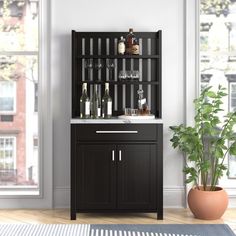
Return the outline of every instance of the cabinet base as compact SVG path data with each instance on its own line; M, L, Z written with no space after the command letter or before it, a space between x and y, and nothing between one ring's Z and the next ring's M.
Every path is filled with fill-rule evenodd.
M72 220L76 220L76 212L71 212L71 217L70 215L71 219Z
M116 211L112 210L80 210L76 212L71 212L71 220L76 220L76 213L115 213L113 214L118 213L155 213L156 211L157 215L157 220L163 220L163 211L159 212L158 212L155 210L142 211L138 210L114 210Z

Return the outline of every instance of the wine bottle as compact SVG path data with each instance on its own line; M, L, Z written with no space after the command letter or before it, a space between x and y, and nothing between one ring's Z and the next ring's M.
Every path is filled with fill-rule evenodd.
M134 42L135 38L136 40L134 33L133 34L133 29L131 28L130 27L128 35L126 37L126 54L132 54L132 49Z
M94 91L92 99L91 110L91 117L94 119L100 118L101 114L101 102L97 92L97 84L95 84L94 87Z
M104 95L102 99L102 117L106 119L108 119L112 117L112 99L109 94L109 83L105 83L105 91Z
M121 36L118 43L118 54L119 54L123 55L125 52L125 38L124 40L123 36Z
M83 83L82 88L82 94L80 98L80 118L85 118L85 119L90 117L90 100L87 94L87 83Z

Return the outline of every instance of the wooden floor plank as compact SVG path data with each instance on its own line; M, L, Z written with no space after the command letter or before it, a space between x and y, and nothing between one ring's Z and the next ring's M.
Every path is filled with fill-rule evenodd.
M121 214L101 214L83 213L77 214L77 221L70 221L70 213L68 209L56 209L52 210L46 209L5 209L0 211L0 223L20 223L38 224L42 223L47 224L222 224L224 223L229 225L234 231L236 234L236 209L228 209L222 218L222 219L211 221L207 221L195 219L191 213L188 209L164 209L164 220L156 220L156 214L152 213L143 213Z

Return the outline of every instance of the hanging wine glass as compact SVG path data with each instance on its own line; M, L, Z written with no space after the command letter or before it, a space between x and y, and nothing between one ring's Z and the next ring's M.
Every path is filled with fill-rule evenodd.
M90 80L91 76L92 69L94 68L93 61L93 59L86 59L85 61L85 65L84 66L86 70L87 68L88 72L88 80Z
M106 62L106 66L109 71L109 79L111 82L113 78L112 77L112 73L113 75L112 71L115 67L115 64L113 59L107 59Z
M101 78L101 70L104 66L104 63L102 59L100 58L98 59L97 59L94 65L95 69L97 69L98 73L97 76L99 76L95 79L98 79L100 82Z
M97 61L94 66L98 71L102 69L104 65L103 60L101 59L97 59Z

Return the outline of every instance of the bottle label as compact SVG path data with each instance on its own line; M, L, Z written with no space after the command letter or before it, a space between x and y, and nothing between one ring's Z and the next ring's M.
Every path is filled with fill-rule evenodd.
M107 103L107 115L112 115L112 103L113 102L109 101Z
M97 114L99 118L101 115L101 108L98 107L97 110Z
M118 53L120 54L124 54L125 52L125 44L122 42L121 41L118 45Z
M91 102L87 101L85 103L85 115L90 115L90 103Z

